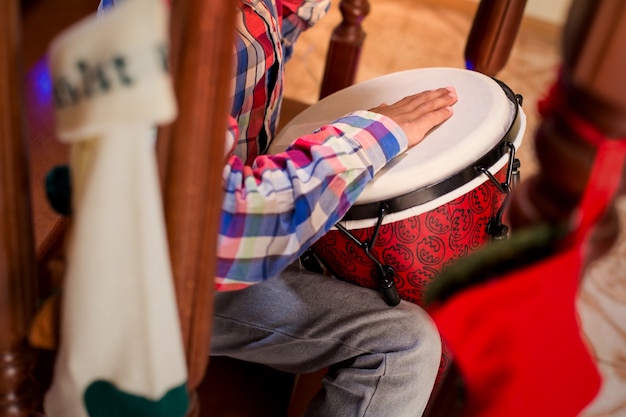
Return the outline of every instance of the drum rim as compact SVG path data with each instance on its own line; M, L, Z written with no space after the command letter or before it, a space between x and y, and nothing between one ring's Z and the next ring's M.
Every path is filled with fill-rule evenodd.
M520 107L521 103L521 96L515 94L511 88L503 82L493 77L490 77L502 88L506 96L514 105L514 115L511 123L504 136L488 151L471 165L430 185L386 200L353 205L343 217L341 221L373 219L379 216L381 207L385 206L385 212L389 214L406 210L410 208L430 202L468 183L483 174L476 167L490 167L499 161L508 151L507 143L513 144L515 138L518 134L521 127Z

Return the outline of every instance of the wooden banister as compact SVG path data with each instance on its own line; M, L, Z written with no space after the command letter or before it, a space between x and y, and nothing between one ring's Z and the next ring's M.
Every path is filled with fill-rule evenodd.
M514 41L517 35L523 17L526 0L481 0L473 21L464 52L467 68L474 70L490 76L495 76L505 65L513 48Z
M368 0L341 0L339 7L343 20L334 30L331 36L320 93L320 99L352 84L355 80L361 51L365 37L365 33L362 27L362 21L369 14L370 5Z
M230 84L235 7L229 2L218 2L202 0L172 2L172 66L179 113L175 123L160 130L157 147L162 178L166 223L180 316L188 363L189 376L188 385L190 390L194 390L202 380L208 363L218 226L222 197L220 184L224 162L224 148Z
M33 353L26 343L28 328L35 311L36 273L33 230L31 216L27 151L22 96L21 47L18 4L17 0L7 0L0 3L0 217L0 415L10 417L26 417L34 410L37 400L36 384L31 374L34 362Z

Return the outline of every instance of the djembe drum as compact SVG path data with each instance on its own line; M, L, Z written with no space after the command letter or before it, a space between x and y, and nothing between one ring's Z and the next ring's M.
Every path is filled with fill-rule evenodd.
M325 98L303 112L286 125L270 148L270 153L275 154L286 149L292 141L318 127L352 111L376 107L382 102L391 103L413 93L450 85L457 88L458 100L451 118L433 131L419 144L393 160L368 184L351 209L336 226L313 245L315 255L335 277L363 286L381 289L388 304L395 305L403 298L421 305L426 285L448 264L477 250L492 238L502 238L508 229L503 223L503 214L506 200L519 165L514 153L521 143L527 120L520 106L522 100L503 83L474 71L449 68L426 68L390 74L349 87Z

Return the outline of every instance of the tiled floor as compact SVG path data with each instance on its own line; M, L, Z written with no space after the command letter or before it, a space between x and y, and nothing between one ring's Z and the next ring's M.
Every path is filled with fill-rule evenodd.
M367 80L381 75L412 68L442 66L463 68L463 52L473 13L472 3L450 0L371 0L371 13L365 21L365 29L368 34L360 65L357 81ZM618 243L610 254L590 267L584 278L579 303L582 325L590 341L604 377L604 383L601 393L585 413L585 417L626 416L626 237L623 232ZM536 103L554 78L559 61L559 28L527 21L522 27L507 65L498 77L525 98L524 107L528 117L528 125L525 141L518 154L522 162L522 175L527 177L537 169L532 144L533 133L537 124ZM324 20L301 38L291 61L287 67L286 96L312 103L317 97L328 40L332 29L340 20L340 13L335 7ZM620 219L626 219L626 198L618 203Z

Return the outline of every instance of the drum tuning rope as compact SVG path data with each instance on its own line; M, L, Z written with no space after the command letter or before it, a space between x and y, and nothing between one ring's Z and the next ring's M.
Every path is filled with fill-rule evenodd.
M377 222L372 235L369 241L362 242L357 238L347 229L342 225L338 223L335 226L343 233L363 250L366 255L376 266L378 274L378 284L386 303L390 306L398 305L400 301L399 293L395 285L394 276L395 272L391 266L383 264L370 252L374 246L384 218L388 210L388 205L384 202L380 204L378 218Z

